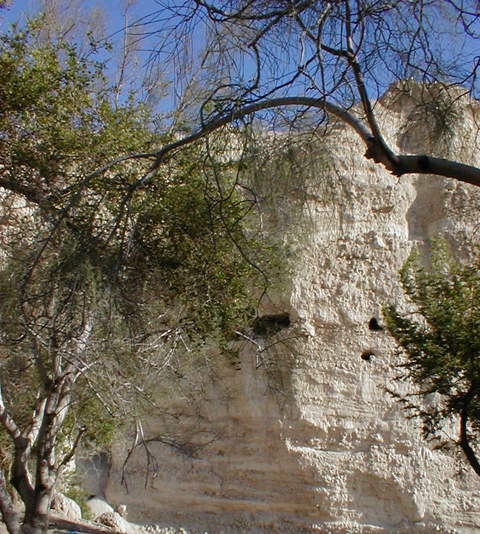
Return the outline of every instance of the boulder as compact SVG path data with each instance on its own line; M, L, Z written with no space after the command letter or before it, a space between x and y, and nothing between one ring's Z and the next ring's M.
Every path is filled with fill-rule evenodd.
M103 496L97 496L92 498L87 501L87 505L90 511L92 518L96 519L106 513L113 513L114 511L113 507L109 505Z
M116 511L121 517L126 518L127 516L127 506L124 504L120 504L116 507Z
M112 511L113 512L106 512L99 516L96 521L101 524L110 527L117 532L124 533L131 531L130 526L128 522L124 519L117 513Z
M80 507L75 501L58 492L55 492L51 504L51 509L56 512L60 514L70 521L77 521L81 519L82 515Z

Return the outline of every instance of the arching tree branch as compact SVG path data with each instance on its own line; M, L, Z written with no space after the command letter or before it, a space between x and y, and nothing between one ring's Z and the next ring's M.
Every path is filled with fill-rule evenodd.
M185 146L190 144L206 136L216 130L237 120L260 111L275 108L290 106L302 106L321 109L337 117L354 129L367 147L365 157L383 165L394 175L399 177L405 174L422 174L437 175L451 178L480 187L480 169L453 161L424 155L396 155L387 145L383 138L377 140L359 118L351 112L338 105L323 98L313 98L298 96L271 99L238 108L226 114L216 116L193 134L163 147L155 153L145 154L145 158L155 156L155 161L146 175L131 187L134 188L146 183L152 179L166 156ZM138 158L138 154L132 157Z

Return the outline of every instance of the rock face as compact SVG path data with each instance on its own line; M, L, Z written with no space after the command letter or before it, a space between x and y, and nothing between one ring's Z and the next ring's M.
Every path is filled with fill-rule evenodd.
M82 482L82 487L88 494L98 496L103 496L107 484L110 467L108 458L106 454L98 454L93 456L85 451L81 451L76 455L75 462L75 467L77 475Z
M131 521L192 527L213 532L475 532L480 530L480 481L461 458L434 450L422 438L418 424L409 419L385 390L385 385L406 392L407 385L394 381L399 355L382 326L381 305L391 302L406 305L397 273L415 244L428 251L428 238L444 234L460 257L467 254L467 246L475 236L480 198L478 190L454 181L429 176L393 178L382 168L363 158L364 148L352 132L343 131L335 136L336 187L329 199L313 194L309 206L313 221L307 238L299 238L296 247L298 259L290 290L278 307L289 314L289 322L271 339L286 339L274 352L262 350L270 341L261 337L245 342L237 362L210 385L203 413L202 432L209 428L209 445L200 450L189 449L190 458L161 443L150 445L159 469L146 481L146 458L140 447L127 466L128 493L120 483L121 469L129 444L117 444L106 492L109 503L126 503ZM389 143L400 150L435 151L434 141L429 136L428 124L414 120L418 93L396 86L375 106ZM476 150L471 108L459 123L457 133L442 150L466 162L475 162ZM269 358L284 362L276 393L262 370L272 368ZM152 420L147 431L153 435L166 432L164 422ZM186 418L178 424L192 430L192 419ZM408 116L410 131L402 125Z

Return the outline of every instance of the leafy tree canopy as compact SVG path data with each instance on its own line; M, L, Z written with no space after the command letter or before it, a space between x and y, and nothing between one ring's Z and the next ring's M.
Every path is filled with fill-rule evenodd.
M178 362L187 356L193 364L207 339L228 339L236 327L253 318L253 306L272 273L279 271L278 249L264 244L251 223L251 203L239 194L236 179L237 164L223 138L218 138L216 152L194 144L172 162L152 171L148 157L142 157L161 140L172 140L162 130L162 122L137 101L134 93L122 104L104 76L104 64L79 57L75 48L67 43L48 44L37 38L42 26L41 18L23 30L0 36L0 179L1 211L0 256L0 358L1 372L0 418L3 428L1 443L4 466L27 508L22 528L11 505L4 471L0 471L0 509L10 532L44 532L48 526L49 506L53 488L82 435L108 442L117 422L140 418L145 404L159 408L172 379L178 378ZM147 171L156 179L142 181Z
M474 449L480 434L480 255L469 265L459 264L449 251L446 243L440 240L433 243L430 269L422 266L422 257L415 250L400 272L404 290L416 307L415 314L400 313L393 305L384 309L388 329L404 352L405 360L401 367L404 371L403 378L412 382L419 389L415 395L403 399L407 407L412 408L422 420L426 437L438 438L442 443L441 432L448 422L459 420L459 445L473 469L480 477L480 466ZM425 401L432 394L436 394L433 402L419 403L414 401L415 397Z

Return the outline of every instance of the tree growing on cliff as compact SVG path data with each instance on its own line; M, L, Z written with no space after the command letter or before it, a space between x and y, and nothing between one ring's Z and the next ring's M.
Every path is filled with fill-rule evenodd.
M172 65L175 100L183 111L199 109L198 127L193 134L159 147L148 155L154 159L151 169L143 176L142 183L150 181L158 168L181 148L207 136L224 125L236 123L243 134L250 132L246 127L256 114L263 121L268 121L268 129L295 130L309 111L316 111L314 122L317 136L339 121L354 129L366 146L365 157L381 164L396 177L410 173L446 176L480 186L480 170L460 161L442 159L434 150L426 154L397 154L387 142L377 120L374 100L379 98L393 82L399 82L399 91L410 91L409 79L420 83L425 97L421 105L424 123L438 126L435 135L442 136L442 128L449 127L442 110L435 106L439 93L449 96L451 86L461 87L464 94L475 98L479 97L477 48L480 37L480 13L474 0L433 0L429 2L405 0L385 1L344 0L331 2L321 0L223 1L188 0L176 2L158 0L158 10L131 25L139 39L146 34L158 38L149 64ZM459 98L455 91L448 99L452 106Z
M433 246L431 268L427 270L421 265L421 258L417 252L413 252L401 271L401 278L405 292L415 306L415 314L400 313L395 306L388 306L384 310L388 330L402 349L406 361L400 365L403 372L401 379L411 382L418 391L405 398L400 398L406 407L422 420L425 437L437 440L439 444L450 443L442 437L444 426L458 422L458 439L455 443L463 452L472 469L480 477L480 464L478 454L478 441L480 434L480 256L469 265L461 265L451 256L445 241L438 241Z
M115 91L105 80L102 64L79 58L74 47L64 43L41 43L36 37L42 23L34 22L26 30L1 36L0 69L0 189L1 202L0 261L0 360L1 382L0 405L0 511L10 533L41 534L48 528L50 502L55 484L82 438L108 441L116 424L140 417L146 404L153 410L162 408L163 387L177 372L175 362L185 354L195 366L196 348L209 338L222 337L252 313L251 289L263 288L271 257L246 222L252 204L238 196L234 185L235 167L226 156L216 164L213 174L209 155L194 147L177 158L174 165L158 170L150 183L139 184L149 166L143 157L165 134L154 127L157 123L133 97L119 105ZM25 505L23 525L12 505L8 477ZM114 156L117 164L108 172L92 172ZM124 158L135 151L139 158Z

